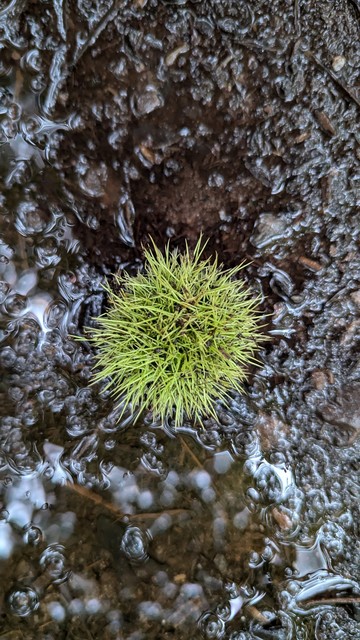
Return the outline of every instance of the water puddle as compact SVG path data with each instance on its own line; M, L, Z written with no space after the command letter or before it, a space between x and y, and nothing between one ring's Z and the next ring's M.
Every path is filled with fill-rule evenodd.
M254 3L147 0L126 2L31 3L16 0L0 6L0 568L2 582L0 638L12 640L71 638L142 640L177 638L248 640L357 640L359 593L355 513L358 491L355 460L359 427L359 389L358 330L360 319L356 157L358 153L356 73L359 61L354 2L341 9L341 21L327 1L314 8L298 3ZM262 365L251 373L243 395L232 394L227 407L216 404L218 422L206 417L203 429L186 423L176 430L171 419L156 423L149 411L138 416L116 405L103 384L90 385L93 356L90 346L73 339L107 307L102 283L119 269L134 273L142 266L142 248L152 237L161 248L168 239L180 249L202 232L209 240L208 253L217 251L227 267L246 261L244 276L261 298L271 340L259 354Z

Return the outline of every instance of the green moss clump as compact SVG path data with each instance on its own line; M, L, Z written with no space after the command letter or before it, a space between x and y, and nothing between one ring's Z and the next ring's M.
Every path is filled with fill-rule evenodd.
M145 251L145 271L134 276L115 276L118 292L114 291L109 284L105 285L109 307L106 313L97 318L97 328L86 330L86 339L96 347L96 368L93 382L111 378L105 388L111 388L115 397L139 409L150 408L156 418L174 417L176 427L181 424L185 416L201 421L203 415L215 416L214 399L225 401L230 389L241 390L241 383L246 378L248 365L257 363L254 354L264 337L259 325L258 298L254 299L245 283L238 277L243 264L225 272L216 260L202 259L201 238L192 253L186 245L186 253L170 252L168 244L163 255L157 247Z

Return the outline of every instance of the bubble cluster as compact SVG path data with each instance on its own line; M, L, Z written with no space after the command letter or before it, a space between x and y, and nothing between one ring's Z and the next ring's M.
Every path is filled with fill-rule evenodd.
M12 590L8 596L8 601L11 613L19 617L26 617L33 613L39 606L39 599L37 594L35 590L30 587L23 586L19 586Z

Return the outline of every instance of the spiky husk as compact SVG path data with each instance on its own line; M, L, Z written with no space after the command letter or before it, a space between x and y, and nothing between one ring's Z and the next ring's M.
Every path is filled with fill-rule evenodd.
M155 417L162 419L173 415L176 427L181 424L185 416L201 421L203 415L216 416L214 410L214 398L225 402L230 389L240 390L250 364L258 364L254 355L263 336L257 308L260 299L252 297L246 284L238 277L243 265L224 272L216 259L211 262L201 258L203 250L200 239L193 253L186 247L185 253L171 252L168 245L163 255L157 247L145 251L146 266L143 274L115 276L117 293L107 283L105 287L108 297L108 311L97 318L97 328L86 330L86 337L96 348L96 371L93 382L109 378L106 388L111 388L114 396L135 407L151 409Z

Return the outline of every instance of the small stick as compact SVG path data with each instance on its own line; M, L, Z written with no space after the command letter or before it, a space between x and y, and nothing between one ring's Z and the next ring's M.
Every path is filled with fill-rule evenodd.
M245 608L252 617L260 623L260 624L265 625L270 624L271 620L262 614L255 606L251 605L245 605Z
M101 506L115 514L118 517L124 518L127 514L122 513L118 508L111 503L106 501L100 496L94 493L88 489L79 485L73 484L69 482L65 484L66 488L79 495L91 501L96 504Z
M164 511L154 512L148 512L137 514L128 514L124 513L111 503L105 500L100 496L94 493L88 489L75 484L67 483L64 487L104 508L116 515L117 519L126 519L130 521L146 519L154 519L163 514L164 513L171 515L177 515L190 512L189 510L184 508L170 509Z
M300 19L300 11L299 0L294 0L294 23L295 31L298 36L301 34Z
M360 596L348 596L350 597L328 598L323 599L315 600L317 599L309 600L304 602L304 606L309 607L323 604L327 605L346 604L353 604L360 603Z
M192 451L188 445L182 437L179 438L184 448L189 455L195 463L200 469L203 469L204 468L202 464L195 454Z
M322 268L321 264L320 264L316 261L309 258L305 256L300 256L298 260L299 263L308 268L311 270L316 272L321 270Z
M329 75L334 82L348 97L352 99L357 106L360 107L360 101L357 97L354 91L346 85L340 78L323 64L311 51L307 51L307 56L311 58L319 67Z

